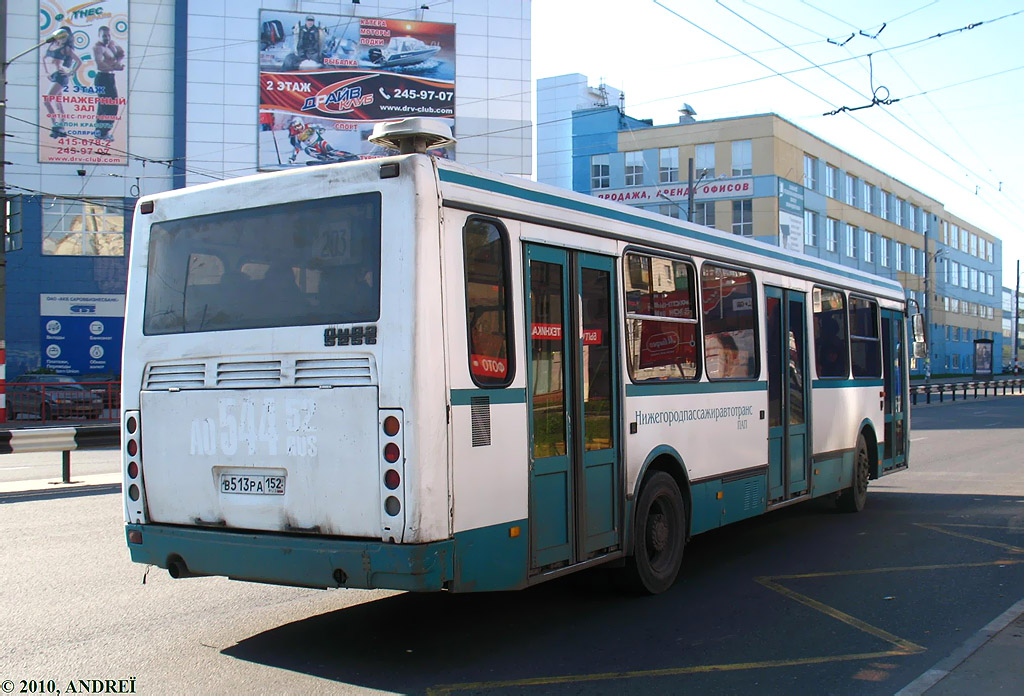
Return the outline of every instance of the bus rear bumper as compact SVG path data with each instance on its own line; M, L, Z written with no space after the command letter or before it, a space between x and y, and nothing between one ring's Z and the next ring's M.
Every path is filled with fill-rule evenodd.
M454 577L454 542L450 540L414 545L400 545L371 541L317 538L265 533L259 534L152 524L126 525L126 535L132 561L175 570L180 578L195 575L213 575L248 581L316 588L373 588L418 591L433 591L445 589ZM133 543L132 538L141 533L141 543Z

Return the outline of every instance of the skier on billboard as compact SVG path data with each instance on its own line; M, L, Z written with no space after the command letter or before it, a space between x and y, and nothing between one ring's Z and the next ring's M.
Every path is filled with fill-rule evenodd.
M294 149L292 154L289 158L289 163L295 163L296 159L300 152L304 153L315 161L306 164L350 161L360 159L355 155L347 152L334 149L323 136L323 127L318 125L311 125L307 124L296 116L288 123L289 141Z

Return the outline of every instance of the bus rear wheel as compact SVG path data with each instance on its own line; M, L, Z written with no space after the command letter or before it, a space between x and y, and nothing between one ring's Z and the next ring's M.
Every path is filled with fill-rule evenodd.
M643 594L656 594L667 590L674 582L681 566L686 537L686 506L677 484L668 473L657 471L647 480L638 499L634 529L633 555L626 560L625 578L631 590Z
M837 506L841 511L853 513L862 511L866 503L868 481L870 474L870 462L867 441L861 433L858 437L854 464L853 481L850 487L842 491L837 499Z

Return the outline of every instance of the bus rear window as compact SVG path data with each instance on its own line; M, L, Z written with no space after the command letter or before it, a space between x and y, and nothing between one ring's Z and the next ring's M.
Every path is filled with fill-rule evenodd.
M509 349L508 294L508 246L505 230L493 221L480 218L470 218L464 229L467 318L470 374L475 384L481 387L504 387L511 383L513 373Z
M150 231L144 329L146 335L377 321L380 311L381 202L378 192L225 212L153 224Z

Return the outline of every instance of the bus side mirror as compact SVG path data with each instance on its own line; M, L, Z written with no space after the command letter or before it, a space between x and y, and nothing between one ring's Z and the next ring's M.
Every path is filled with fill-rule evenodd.
M911 320L913 339L914 344L920 344L924 345L926 341L924 321L923 315L919 313L912 315Z

